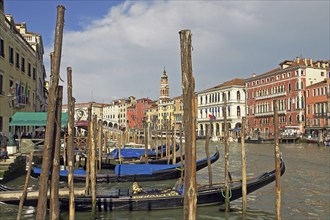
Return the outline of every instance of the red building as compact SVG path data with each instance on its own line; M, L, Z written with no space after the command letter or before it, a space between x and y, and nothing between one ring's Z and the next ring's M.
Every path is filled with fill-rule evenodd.
M143 121L147 121L147 116L146 114L148 110L154 103L153 101L147 98L142 98L137 100L136 99L136 104L132 106L127 108L127 118L129 126L129 128L134 129L132 128L138 129L142 129L143 127Z
M319 131L323 131L325 133L330 133L330 108L329 104L330 90L330 79L328 78L321 82L306 87L306 130L308 134L313 137L317 137Z
M274 99L278 101L279 124L282 131L292 133L290 134L303 133L305 132L306 111L306 97L305 92L307 86L323 81L326 77L327 68L329 68L329 61L319 61L313 62L312 59L302 58L297 58L293 60L286 60L280 63L278 68L269 71L259 75L253 74L253 76L245 80L246 86L246 101L247 133L252 136L256 136L271 137L274 132L273 119L274 117L273 104Z

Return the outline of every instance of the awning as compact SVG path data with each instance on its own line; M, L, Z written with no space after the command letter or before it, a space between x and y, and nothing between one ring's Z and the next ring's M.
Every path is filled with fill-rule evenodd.
M12 119L10 123L8 124L11 126L46 126L47 122L47 112L16 112L12 117ZM64 113L62 113L61 122L62 127L66 127L68 123L68 113L66 112Z

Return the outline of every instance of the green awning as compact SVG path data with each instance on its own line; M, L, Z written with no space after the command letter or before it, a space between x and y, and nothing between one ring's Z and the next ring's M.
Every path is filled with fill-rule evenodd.
M11 122L8 124L11 126L46 126L47 122L47 112L16 112L13 116ZM68 123L68 113L66 112L64 113L62 113L61 123L62 127L66 127Z

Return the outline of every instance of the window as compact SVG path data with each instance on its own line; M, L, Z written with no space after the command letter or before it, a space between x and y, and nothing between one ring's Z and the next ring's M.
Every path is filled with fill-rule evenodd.
M9 47L9 62L10 64L14 64L14 50L10 45Z
M3 76L4 75L0 74L0 95L2 95L3 87Z
M25 59L23 56L21 59L21 71L24 72L25 72Z
M0 38L0 56L5 57L4 50L4 40Z
M36 80L36 70L33 66L33 80Z
M16 52L16 68L20 68L20 56L18 52Z
M241 100L240 99L240 93L241 92L237 91L237 101Z
M237 116L241 116L240 106L238 106L237 109Z
M321 77L324 77L324 72L322 71L321 73Z
M28 76L31 77L31 63L28 63Z

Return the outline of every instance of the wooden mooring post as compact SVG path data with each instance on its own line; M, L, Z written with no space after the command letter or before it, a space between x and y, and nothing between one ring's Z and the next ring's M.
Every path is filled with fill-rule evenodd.
M212 186L212 170L210 158L209 148L210 132L211 129L208 129L208 126L206 126L206 133L205 146L206 158L207 156L208 169L209 185L210 186ZM213 123L210 123L210 127L212 124Z
M52 149L54 142L54 128L56 110L55 112L57 92L59 80L60 64L61 59L62 43L64 23L64 13L65 9L64 6L57 6L57 15L55 36L54 49L54 61L50 62L53 70L51 73L48 103L47 117L47 121L45 137L45 142L43 150L43 155L42 168L41 173L39 179L39 197L38 201L36 219L41 220L46 219L47 205L47 201L48 181L50 168L52 155Z
M276 189L276 202L275 206L276 210L276 214L277 220L281 220L281 188L280 181L281 175L280 162L280 158L279 139L279 127L278 108L278 100L274 100L273 102L274 114L274 123L275 143L275 165Z
M61 124L62 108L63 90L63 86L59 86L57 92L57 100L55 124L56 128L55 129L55 138L53 150L53 157L52 155L53 160L52 167L51 184L50 205L50 213L51 219L60 219L59 208L59 188L60 166L60 157L61 135Z
M68 170L68 177L69 199L69 218L70 220L74 220L75 218L75 213L74 192L74 182L73 178L74 162L74 121L75 103L74 99L72 95L72 69L71 67L67 67L67 84L68 106L68 129L67 142L66 142L68 146L67 148Z
M23 209L23 205L28 192L27 192L30 179L31 174L31 170L33 158L34 152L31 152L29 157L28 170L26 176L25 182L22 195L20 199L18 211L17 216L17 218L15 219L20 220L21 218L22 211Z
M180 36L181 60L182 78L183 102L183 108L184 116L183 118L185 130L185 164L184 187L184 219L191 220L196 219L197 198L196 189L196 122L196 104L194 91L195 89L195 83L192 71L191 48L192 50L191 31L189 30L182 30L179 32Z
M92 126L89 132L91 133L90 152L91 150L90 159L90 165L91 181L91 185L92 203L92 216L95 216L96 210L96 164L95 166L96 157L95 153L96 149L96 139L97 121L97 116L95 115L94 114L91 125L93 125Z
M223 110L225 129L224 141L225 149L225 212L229 212L230 211L230 207L229 188L229 183L230 179L229 174L229 132L227 118L227 94L225 94L224 97L224 112Z
M242 117L242 121L241 136L241 147L242 169L242 218L245 219L246 219L247 215L246 211L247 198L246 177L246 164L245 145L245 131L246 117Z

